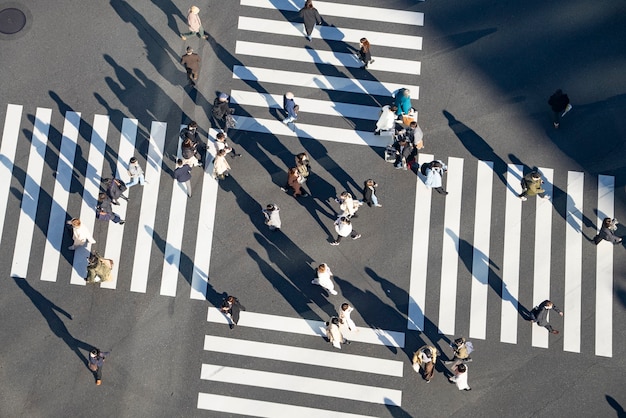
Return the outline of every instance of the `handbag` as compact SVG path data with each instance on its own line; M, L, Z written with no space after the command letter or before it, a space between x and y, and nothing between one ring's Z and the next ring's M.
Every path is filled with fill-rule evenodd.
M227 129L228 128L233 128L236 126L236 122L234 118L230 115L226 115L225 120Z

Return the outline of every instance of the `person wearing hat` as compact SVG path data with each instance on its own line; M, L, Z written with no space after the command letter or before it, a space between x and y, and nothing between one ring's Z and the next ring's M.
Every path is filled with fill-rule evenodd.
M88 366L90 370L94 373L96 380L96 385L101 385L102 381L102 368L106 357L111 353L107 352L103 352L99 349L95 348L90 351L88 362L89 360Z
M223 130L226 136L228 128L234 125L229 126L228 118L232 119L232 114L234 113L234 109L229 107L228 98L230 97L225 93L220 93L214 101L212 110L212 114L214 122L217 128ZM223 123L224 127L222 129L221 125Z
M199 15L199 8L196 6L192 6L188 11L187 20L188 24L189 32L180 34L182 40L186 40L187 36L194 35L194 34L203 39L208 39L208 35L205 35Z
M283 121L284 124L287 124L296 120L297 120L298 114L297 116L298 107L295 103L294 98L294 94L291 92L287 92L284 96L284 101L283 110L287 113L287 117Z
M181 64L185 67L187 74L188 79L191 86L195 86L197 81L200 68L200 59L198 54L194 52L192 48L189 45L186 49L186 54L181 57Z

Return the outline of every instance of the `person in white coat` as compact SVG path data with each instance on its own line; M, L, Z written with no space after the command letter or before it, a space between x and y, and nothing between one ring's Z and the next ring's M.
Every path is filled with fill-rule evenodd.
M379 119L376 124L376 129L374 134L379 136L381 131L388 131L394 129L395 125L397 108L396 106L385 105L382 109Z
M340 209L344 212L339 216L350 218L357 217L356 213L359 208L362 204L362 202L353 199L352 195L349 192L345 191L335 200L340 204Z
M454 376L449 378L449 381L455 383L458 389L467 391L472 390L468 384L468 367L464 364L459 364L453 368Z
M335 224L335 229L338 235L337 239L330 244L335 246L340 244L341 239L350 235L353 240L359 239L362 236L356 232L353 228L350 220L346 217L342 216L335 221L334 226Z
M354 332L358 331L355 322L351 318L351 314L355 309L348 303L346 302L341 305L339 315L339 321L342 327L346 329L350 332Z
M78 247L85 245L87 241L91 244L97 243L96 242L91 233L84 224L81 223L80 219L74 218L66 223L72 227L73 245L67 248L70 250L74 250Z
M330 269L327 264L323 263L318 266L317 271L317 278L313 279L311 283L321 286L333 295L339 294L334 289L334 285L331 279L333 275L332 271Z
M269 229L273 231L280 230L281 226L281 220L279 214L280 210L278 206L274 204L268 204L262 212L265 218L265 224L268 225Z
M343 335L339 327L339 320L337 317L333 317L325 324L327 325L326 330L326 335L330 343L332 343L335 348L341 349L341 343L351 344Z
M447 166L440 160L436 160L429 163L423 165L423 173L426 177L425 184L428 187L433 189L439 193L445 195L449 194L442 186L442 179L443 173L447 172Z

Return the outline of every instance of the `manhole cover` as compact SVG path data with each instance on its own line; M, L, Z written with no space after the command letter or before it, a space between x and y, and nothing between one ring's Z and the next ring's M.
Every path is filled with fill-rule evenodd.
M24 28L26 24L26 15L20 10L16 8L7 8L0 11L0 33L9 35L14 34L18 32Z

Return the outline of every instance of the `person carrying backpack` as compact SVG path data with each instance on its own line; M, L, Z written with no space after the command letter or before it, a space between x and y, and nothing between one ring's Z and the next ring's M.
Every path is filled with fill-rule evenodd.
M450 343L450 347L454 350L453 359L450 361L446 361L445 364L448 365L452 364L452 368L464 362L471 362L472 360L470 356L471 352L473 352L473 345L470 341L466 341L465 337L461 337L456 339Z

